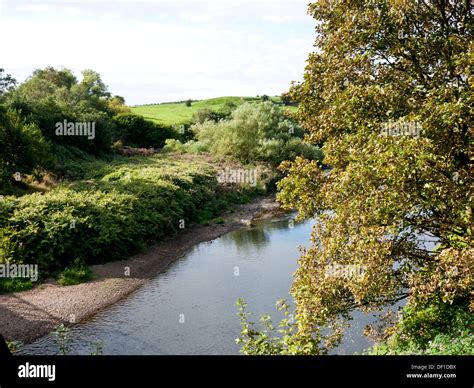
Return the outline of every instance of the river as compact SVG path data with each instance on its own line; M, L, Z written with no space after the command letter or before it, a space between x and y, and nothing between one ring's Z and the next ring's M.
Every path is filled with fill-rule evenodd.
M166 271L160 274L123 300L108 308L87 321L71 326L69 354L90 354L94 348L93 343L101 341L103 354L124 355L226 355L239 354L239 346L234 342L240 332L240 324L235 303L238 298L246 299L255 322L261 314L270 314L278 322L281 316L274 306L278 299L286 298L291 301L289 292L299 256L298 245L308 246L310 233L314 220L293 223L290 215L260 222L255 226L233 231L215 240L197 245L186 255L169 266ZM372 344L362 334L363 327L374 320L373 316L368 316L358 312L353 312L354 319L344 341L333 353L346 354L360 352ZM52 334L22 348L18 354L55 354L57 350Z

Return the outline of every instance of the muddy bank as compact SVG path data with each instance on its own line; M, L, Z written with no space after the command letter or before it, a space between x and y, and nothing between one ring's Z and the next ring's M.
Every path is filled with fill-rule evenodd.
M140 287L149 279L165 269L170 263L186 254L196 244L214 239L233 230L250 225L253 220L268 218L281 212L279 205L272 197L257 198L250 204L242 205L233 213L223 215L224 224L193 225L179 233L176 237L164 241L129 259L91 267L95 276L95 280L80 285L63 287L51 282L39 286L29 291L4 295L0 295L0 333L8 340L19 340L25 343L29 343L48 333L61 323L71 324L83 321L106 307L115 303Z

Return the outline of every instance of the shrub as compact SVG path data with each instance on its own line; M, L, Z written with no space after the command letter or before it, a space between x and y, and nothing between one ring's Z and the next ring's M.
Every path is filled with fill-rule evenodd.
M322 150L317 146L308 143L302 142L300 138L294 137L289 139L285 146L284 150L284 154L282 156L282 160L293 160L297 158L295 157L301 156L306 159L311 160L315 160L322 161L324 156Z
M74 285L86 282L92 279L92 272L90 268L81 261L76 260L73 265L64 269L60 274L58 278L58 284L65 286Z
M13 90L17 82L10 74L6 74L3 68L0 68L0 98L7 92Z
M200 142L193 140L191 140L183 144L180 140L174 139L167 139L165 143L166 143L164 149L165 151L189 153L198 154L203 153L208 151L208 146Z
M89 173L88 180L63 185L44 194L37 193L17 198L7 196L0 204L0 257L14 263L22 262L38 264L41 278L69 267L74 267L74 259L86 265L124 258L144 248L147 244L178 232L180 219L188 223L216 217L221 209L239 202L245 192L229 192L219 187L214 169L205 163L164 161L157 158L130 159L127 164L112 165L105 162L98 166L90 165L96 172ZM69 270L64 277L69 277Z
M235 110L236 106L233 102L227 102L223 107L217 110L213 110L208 108L202 108L196 111L193 115L192 122L196 124L201 124L207 121L217 122L221 120L225 120L229 118L234 110Z
M414 308L410 306L406 306L403 311L403 317L394 329L390 337L384 342L378 344L368 351L369 354L419 354L442 355L461 355L474 354L474 338L473 333L474 317L465 305L453 305L442 303L435 303L422 308Z
M111 118L118 111L125 109L123 102L120 98L110 99L110 94L98 74L90 70L84 70L81 83L77 80L70 70L59 70L50 67L40 70L36 70L30 78L8 94L6 101L11 108L21 111L21 115L30 123L37 124L46 139L58 144L74 146L91 153L98 154L109 151L112 133L114 128ZM56 123L64 121L72 122L94 122L96 131L94 139L89 139L85 136L56 136Z
M7 341L7 346L11 353L13 353L19 350L24 344L20 341L15 340L13 341Z
M138 147L145 147L161 148L164 146L166 139L175 138L177 137L177 133L170 127L160 124L154 123L143 118L142 116L130 113L120 113L113 118L117 128L116 138L122 140L123 144Z
M6 189L11 183L13 174L19 172L23 174L31 172L36 167L47 164L50 160L49 153L49 147L42 135L37 126L33 124L27 124L21 116L15 111L0 106L0 189Z
M33 284L30 279L12 278L0 278L0 293L7 293L25 291L30 289L33 288Z
M286 106L293 105L294 105L294 102L292 101L291 94L287 92L288 93L282 93L280 97L281 101L282 104Z
M192 129L196 134L200 143L212 153L219 156L232 158L246 164L256 161L265 161L277 165L284 160L293 159L297 156L303 156L310 159L322 160L322 154L318 147L303 144L302 138L303 132L299 127L286 118L279 107L268 101L257 104L246 103L242 105L233 112L230 120L217 122L207 121L195 124Z

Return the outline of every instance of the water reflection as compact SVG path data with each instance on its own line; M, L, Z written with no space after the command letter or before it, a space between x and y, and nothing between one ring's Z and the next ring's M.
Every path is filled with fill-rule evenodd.
M284 298L291 300L289 292L299 256L298 245L308 246L313 220L297 223L288 222L291 216L286 217L259 222L255 227L242 229L225 235L211 242L197 245L189 254L173 263L168 269L124 300L101 312L87 322L71 327L71 354L90 354L94 349L93 343L99 340L103 342L104 354L133 354L137 355L158 354L239 354L239 348L235 341L241 331L235 303L238 298L246 299L253 314L252 319L256 322L260 314L270 314L276 323L283 317L275 308L275 301ZM337 349L335 353L347 353L360 352L371 344L362 334L362 327L374 319L369 316L357 316L345 342ZM57 350L50 335L32 344L24 347L19 354L54 354Z
M270 240L268 232L261 228L250 228L248 229L240 230L232 234L230 241L231 243L235 244L235 245L239 252L245 253L254 250L260 251L263 250Z
M243 253L257 250L258 251L262 250L269 244L271 240L270 236L272 232L286 230L293 227L296 223L293 220L293 215L288 214L288 215L268 220L257 221L253 227L246 228L238 230L232 233L228 234L228 239L223 239L234 243L239 251Z

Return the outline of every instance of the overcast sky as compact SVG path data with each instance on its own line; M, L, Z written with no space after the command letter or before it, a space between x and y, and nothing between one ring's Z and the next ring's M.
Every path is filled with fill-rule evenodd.
M200 99L220 96L277 95L287 90L292 80L301 80L307 56L311 50L315 36L313 19L307 15L307 0L265 0L165 1L161 0L133 1L86 0L72 1L0 0L0 66L21 82L35 69L49 66L70 68L80 78L81 70L88 68L98 71L112 93L122 95L129 105L189 99Z

